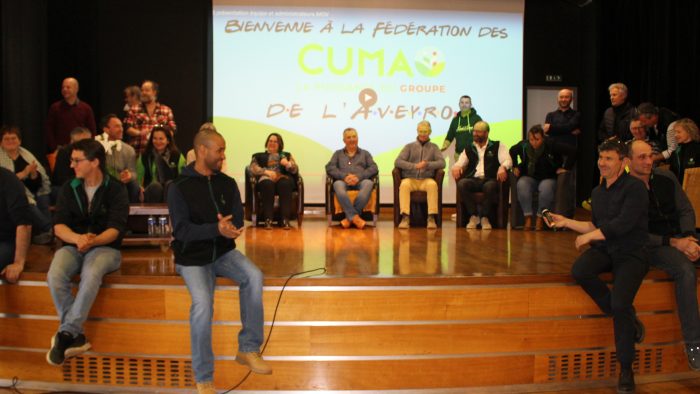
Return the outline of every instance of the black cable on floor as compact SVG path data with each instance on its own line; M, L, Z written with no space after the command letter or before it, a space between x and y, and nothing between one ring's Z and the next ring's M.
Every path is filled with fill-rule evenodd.
M287 285L292 278L303 275L318 271L322 271L318 273L313 275L308 275L307 277L322 275L326 273L326 268L318 268L311 270L300 272L295 273L289 276L284 283L278 297L274 311L270 329L268 333L267 338L264 343L261 350L261 355L264 354L266 348L271 337L272 332L274 327L278 310L281 300L282 296ZM252 372L250 369L247 373L236 385L221 394L227 394L236 389L244 383L251 374Z
M17 386L19 382L19 378L16 376L14 376L11 381L11 384L6 386L0 386L0 389L5 390L9 390L13 392L14 393L21 394L21 390L20 392L18 388L17 390Z

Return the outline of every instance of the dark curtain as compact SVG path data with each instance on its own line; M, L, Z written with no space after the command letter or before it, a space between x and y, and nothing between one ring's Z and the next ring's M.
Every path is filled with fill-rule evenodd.
M0 30L2 46L0 57L0 67L2 75L1 93L1 124L19 126L23 134L22 145L40 157L44 155L44 123L46 112L47 55L47 0L1 0L0 5Z
M598 122L605 107L609 105L607 86L614 82L624 82L628 87L630 101L635 105L646 101L675 110L681 115L693 118L696 122L700 121L697 93L700 81L700 55L698 51L700 34L700 2L687 0L666 1L634 0L599 0L599 66L600 82L598 88L600 101Z

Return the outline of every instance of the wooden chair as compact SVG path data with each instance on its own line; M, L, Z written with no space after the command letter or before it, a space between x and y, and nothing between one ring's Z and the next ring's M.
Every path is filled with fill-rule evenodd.
M411 226L427 226L427 193L423 191L412 191L411 194L410 222ZM394 225L397 227L401 220L399 190L402 178L401 173L401 169L395 167L392 172L394 201ZM443 181L445 173L444 169L437 169L434 178L438 186L438 211L436 219L437 226L442 226L442 203Z
M695 212L695 217L696 227L697 229L700 222L700 166L695 168L689 168L685 170L682 186L683 189L691 203Z
M260 222L259 217L259 213L262 209L262 200L256 188L257 179L250 171L249 166L245 166L245 199L244 210L245 220L252 221L255 227ZM292 193L292 210L290 220L296 220L298 227L301 227L304 213L304 185L302 176L297 173L295 187ZM274 216L273 221L279 222L281 219L279 209L278 196L275 196L274 209Z
M340 221L346 217L338 201L333 188L334 178L326 177L325 200L325 210L329 226L335 221ZM371 221L372 225L376 227L380 208L380 201L379 176L372 177L373 186L370 198L360 215L362 219L368 222ZM355 190L348 190L348 195L351 201L354 201L359 191Z
M509 179L504 182L498 182L499 189L497 202L496 203L496 209L492 210L488 218L494 228L505 228L507 224L508 218L509 193L511 180L510 179L514 177L511 172L508 172ZM469 218L467 217L466 210L462 201L461 194L457 188L456 193L456 212L457 214L456 227L465 227ZM474 193L474 201L479 205L484 203L485 199L485 194L481 192Z

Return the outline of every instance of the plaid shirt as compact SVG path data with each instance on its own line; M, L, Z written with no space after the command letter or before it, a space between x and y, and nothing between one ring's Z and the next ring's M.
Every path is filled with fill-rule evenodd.
M152 116L149 116L144 105L137 105L130 109L124 122L126 131L132 127L140 131L139 137L129 136L128 141L139 156L145 150L150 133L154 126L159 125L168 125L174 134L176 130L176 125L171 108L156 101L156 106Z

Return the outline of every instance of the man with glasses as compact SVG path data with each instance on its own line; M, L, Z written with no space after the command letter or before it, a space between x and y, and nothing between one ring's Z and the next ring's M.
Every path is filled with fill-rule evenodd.
M644 141L650 146L655 157L660 155L660 149L659 142L655 140L650 139L648 135L648 128L646 127L641 119L641 115L637 114L631 119L630 125L630 131L633 139L627 142L628 145L635 141Z
M606 315L613 317L616 352L620 368L617 393L634 393L635 387L632 365L635 357L635 343L642 343L644 336L644 326L636 317L633 301L649 267L649 257L646 247L648 240L648 204L647 192L643 182L625 172L625 167L629 162L626 145L616 140L603 141L599 148L598 166L604 181L592 191L592 222L583 222L553 214L545 219L550 227L567 228L580 233L575 242L577 250L589 246L576 260L572 268L572 275L576 281ZM613 277L612 289L598 276L604 272L611 272Z
M129 204L126 191L122 183L108 175L105 168L105 150L100 143L92 139L84 139L73 144L70 161L76 175L74 179L64 184L59 192L54 219L54 234L64 242L64 246L55 252L47 277L48 284L60 321L58 332L51 338L51 348L45 357L50 365L61 365L65 359L87 351L91 346L85 337L83 325L93 304L105 275L118 269L121 262L120 246L126 226L129 209ZM72 293L72 278L77 274L81 275L77 293Z

